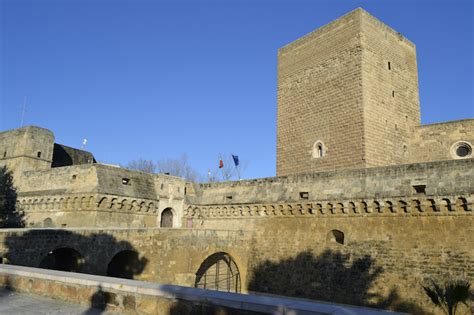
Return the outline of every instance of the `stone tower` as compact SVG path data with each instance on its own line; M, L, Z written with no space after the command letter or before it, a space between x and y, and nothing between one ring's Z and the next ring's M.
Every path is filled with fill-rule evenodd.
M405 163L409 161L410 140L414 129L420 125L417 66L415 45L362 9L359 8L280 49L278 53L278 101L277 124L277 176L313 171L372 167Z
M54 135L52 132L46 129L34 126L27 126L15 130L0 132L0 167L7 166L10 171L22 173L20 172L31 170L41 170L50 169L53 157Z

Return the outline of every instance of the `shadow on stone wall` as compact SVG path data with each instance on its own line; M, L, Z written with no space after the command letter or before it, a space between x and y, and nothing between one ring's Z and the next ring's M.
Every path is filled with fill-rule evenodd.
M301 252L295 257L276 262L267 260L254 267L250 272L248 290L254 292L279 295L338 303L366 306L421 314L426 313L422 308L412 303L401 300L396 289L392 290L389 295L385 297L371 289L378 277L383 273L383 269L377 266L374 259L368 255L354 259L350 255L337 252L328 249L318 256L314 256L310 251Z
M23 230L19 229L9 234L4 241L4 247L8 250L3 256L10 264L71 272L85 273L106 276L112 276L118 278L133 279L142 274L148 263L148 259L140 255L139 251L127 241L119 241L112 235L104 233L93 233L88 235L77 233L73 231L58 229L47 229ZM98 314L117 301L109 298L109 294L100 287L91 297L89 314Z
M13 178L12 173L8 170L6 166L0 167L0 227L5 228L17 228L25 226L24 217L23 213L22 213L16 209L16 205L17 195L16 189L13 183Z

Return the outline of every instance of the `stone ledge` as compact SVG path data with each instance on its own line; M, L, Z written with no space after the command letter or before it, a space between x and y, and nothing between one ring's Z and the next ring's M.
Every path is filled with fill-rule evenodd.
M21 292L41 295L83 304L91 300L99 292L113 296L119 303L106 304L112 311L121 311L134 314L153 314L159 311L170 310L179 303L186 305L184 314L191 314L196 307L208 307L229 308L236 314L249 314L253 312L277 314L285 314L289 311L293 311L299 314L363 314L371 315L382 314L402 314L375 309L287 298L281 297L238 294L171 285L163 285L140 281L58 271L11 265L0 265L0 285ZM43 290L35 292L33 282L43 282ZM131 306L124 301L132 297L135 302ZM64 287L73 288L73 290L64 290Z

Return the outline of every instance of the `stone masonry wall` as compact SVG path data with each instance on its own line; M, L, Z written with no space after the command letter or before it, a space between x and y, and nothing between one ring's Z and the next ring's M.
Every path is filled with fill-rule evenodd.
M465 159L359 170L319 173L231 183L204 184L196 189L196 203L188 206L185 220L196 229L229 229L253 231L254 235L247 286L249 290L353 304L364 304L420 314L431 314L439 312L432 308L422 290L421 284L431 278L439 281L462 278L474 281L474 250L471 245L474 240L474 218L473 214L474 188L474 159ZM301 191L308 192L308 199L301 199ZM233 199L225 198L229 193Z
M365 144L364 153L367 167L404 164L409 162L409 141L413 136L414 129L420 125L420 111L418 91L418 77L415 45L398 33L366 12L362 10L361 27L362 59L362 76L364 133L363 140Z
M225 252L229 254L235 259L241 275L242 283L246 282L248 260L252 243L252 234L239 231L172 229L86 229L0 229L0 257L15 265L38 267L49 252L59 248L69 248L78 252L83 258L81 272L99 275L106 275L108 265L117 254L125 250L138 252L139 268L133 264L134 279L156 282L166 284L174 284L194 287L197 270L206 258L218 252Z
M278 53L278 100L277 123L277 176L317 170L324 170L365 167L364 158L362 92L362 72L361 65L362 55L360 39L360 12L356 10L333 22L301 38L280 49ZM324 158L312 158L313 145L319 140L324 144Z
M46 129L32 126L28 126L18 129L0 132L0 167L7 166L10 170L19 174L26 170L50 169L51 165L54 141L54 136L52 132Z
M194 184L195 196L187 195L187 203L191 205L199 205L211 207L216 206L229 208L231 205L248 206L256 204L295 203L304 204L308 202L323 201L336 203L341 202L346 203L351 202L391 199L425 199L429 197L439 199L443 196L469 195L473 193L474 181L474 159L465 159L461 160L442 161L365 169L311 173L280 177L222 183ZM417 191L414 186L421 186L425 191Z
M474 148L474 119L467 119L465 120L456 121L427 125L423 125L415 129L415 133L411 142L410 157L411 162L414 163L430 161L456 159L457 157L453 151L453 145L460 141L470 142L471 148ZM474 153L471 152L471 157L474 157Z
M81 165L55 168L47 170L24 172L16 181L17 185L18 197L16 208L23 213L27 226L32 227L154 227L160 226L162 211L168 208L173 211L173 226L180 227L183 212L185 185L185 180L176 177L156 174L150 174L97 164L85 164Z

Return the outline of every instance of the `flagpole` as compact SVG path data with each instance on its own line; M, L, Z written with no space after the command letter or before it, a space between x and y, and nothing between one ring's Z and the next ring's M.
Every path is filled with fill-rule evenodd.
M227 181L226 180L224 176L224 165L223 167L219 167L221 170L221 175L223 179L223 181ZM219 154L219 161L220 159L219 163L221 163L221 160L223 163L222 154Z
M241 164L237 165L236 168L239 182L241 180L240 171L239 165Z

